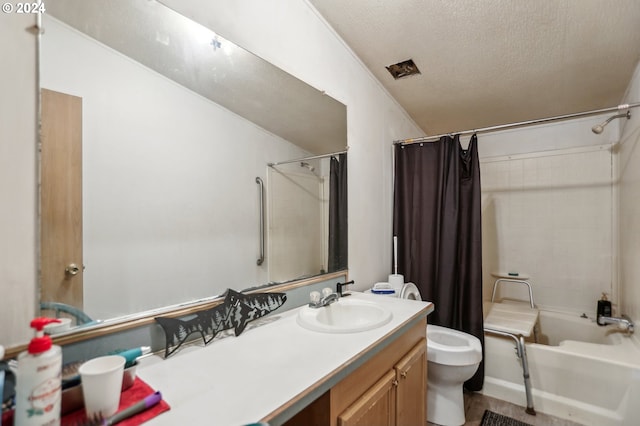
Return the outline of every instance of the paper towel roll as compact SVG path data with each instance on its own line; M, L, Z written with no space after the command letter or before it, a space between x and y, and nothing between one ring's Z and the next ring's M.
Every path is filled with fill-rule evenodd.
M393 289L399 292L402 288L404 284L404 276L401 274L390 274L388 277L388 281L390 285L391 285Z

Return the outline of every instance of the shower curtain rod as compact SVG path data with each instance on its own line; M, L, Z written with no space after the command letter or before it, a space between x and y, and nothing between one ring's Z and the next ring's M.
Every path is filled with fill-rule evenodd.
M640 106L640 102L629 104L623 104L613 107L564 115L546 118L532 120L493 126L471 130L467 130L459 132L449 133L431 136L427 136L394 141L394 144L404 145L416 143L436 141L442 137L457 134L462 136L466 135L515 128L544 123L596 115L608 112L615 112L628 110Z
M297 159L282 161L280 162L270 163L266 164L270 167L286 164L311 160L329 157L341 154L347 153L347 149L344 149L346 150L331 153L312 156Z

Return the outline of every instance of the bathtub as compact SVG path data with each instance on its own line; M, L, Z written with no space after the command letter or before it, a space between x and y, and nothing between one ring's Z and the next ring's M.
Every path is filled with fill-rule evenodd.
M540 310L538 343L526 342L534 406L536 411L567 419L584 425L605 426L640 425L640 344L635 336L630 337L612 325L602 327L597 325L593 318L582 318L578 315ZM521 364L515 353L513 340L485 333L485 383L481 393L525 407L526 401Z

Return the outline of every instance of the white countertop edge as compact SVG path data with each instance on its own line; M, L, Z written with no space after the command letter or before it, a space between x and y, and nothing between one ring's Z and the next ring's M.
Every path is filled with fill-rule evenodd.
M390 322L376 329L358 333L342 334L319 333L304 329L296 323L297 308L281 312L277 311L265 319L263 325L248 327L241 336L218 337L205 347L201 343L186 347L165 360L157 354L141 360L138 369L138 376L156 390L160 390L171 409L149 421L148 425L169 425L178 422L189 424L243 425L266 419L275 425L286 421L381 350L416 322L433 311L433 304L354 292L351 297L377 301L384 304L392 311L393 317Z

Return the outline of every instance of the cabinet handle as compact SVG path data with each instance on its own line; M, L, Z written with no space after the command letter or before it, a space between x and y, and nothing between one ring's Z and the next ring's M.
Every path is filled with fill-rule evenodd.
M392 381L392 385L397 387L399 383L397 379L395 379Z
M401 371L400 374L402 378L406 378L407 376L407 371Z

